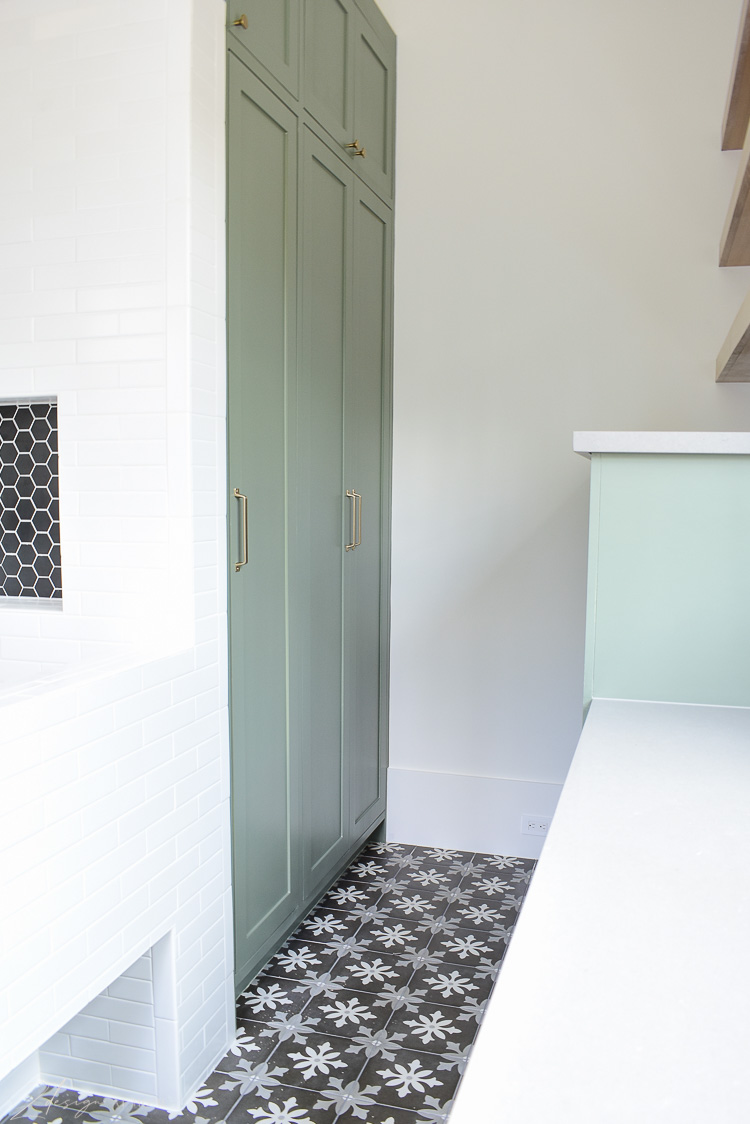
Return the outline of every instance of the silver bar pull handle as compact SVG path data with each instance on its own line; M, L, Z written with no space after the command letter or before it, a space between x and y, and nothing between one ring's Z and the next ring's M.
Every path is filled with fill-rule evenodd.
M357 534L355 543L355 547L361 545L362 529L362 495L355 492L355 495L359 501L358 511Z
M235 563L235 572L239 571L241 567L247 564L249 559L248 550L248 501L247 496L242 494L236 486L234 489L234 497L242 501L242 531L243 557L241 561Z

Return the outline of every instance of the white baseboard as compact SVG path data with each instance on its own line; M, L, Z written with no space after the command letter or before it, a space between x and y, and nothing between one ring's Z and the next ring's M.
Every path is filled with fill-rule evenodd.
M402 769L388 768L388 808L386 836L389 841L532 858L539 858L544 837L522 834L522 816L552 816L563 786L555 784Z
M21 1064L0 1079L0 1119L17 1107L40 1083L39 1053L35 1052Z

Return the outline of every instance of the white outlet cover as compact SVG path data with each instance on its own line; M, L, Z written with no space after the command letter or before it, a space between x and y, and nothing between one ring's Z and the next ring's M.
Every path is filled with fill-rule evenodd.
M546 836L549 827L550 817L525 815L522 818L522 823L521 830L522 834L541 836Z

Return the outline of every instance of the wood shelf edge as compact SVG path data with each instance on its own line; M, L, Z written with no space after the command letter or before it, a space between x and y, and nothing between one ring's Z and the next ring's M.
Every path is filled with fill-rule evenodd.
M750 0L744 0L739 26L722 128L722 150L736 150L743 147L750 117Z
M750 293L748 293L739 310L718 355L716 363L716 382L750 382Z
M741 161L738 170L720 242L720 266L733 266L750 265L750 142L750 134L743 148Z

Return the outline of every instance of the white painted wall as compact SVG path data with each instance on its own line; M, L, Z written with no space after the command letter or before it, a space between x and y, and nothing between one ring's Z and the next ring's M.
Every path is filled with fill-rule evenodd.
M742 0L565 0L464 0L382 0L381 7L398 35L394 493L391 691L392 793L400 792L401 771L411 771L409 814L390 820L391 837L434 841L462 775L559 784L564 779L581 723L588 463L572 453L573 429L750 429L750 386L716 386L713 367L717 352L750 283L749 269L718 269L718 244L739 154L720 152L720 127ZM422 772L443 774L443 801L430 805L413 797ZM513 816L544 809L517 806Z

